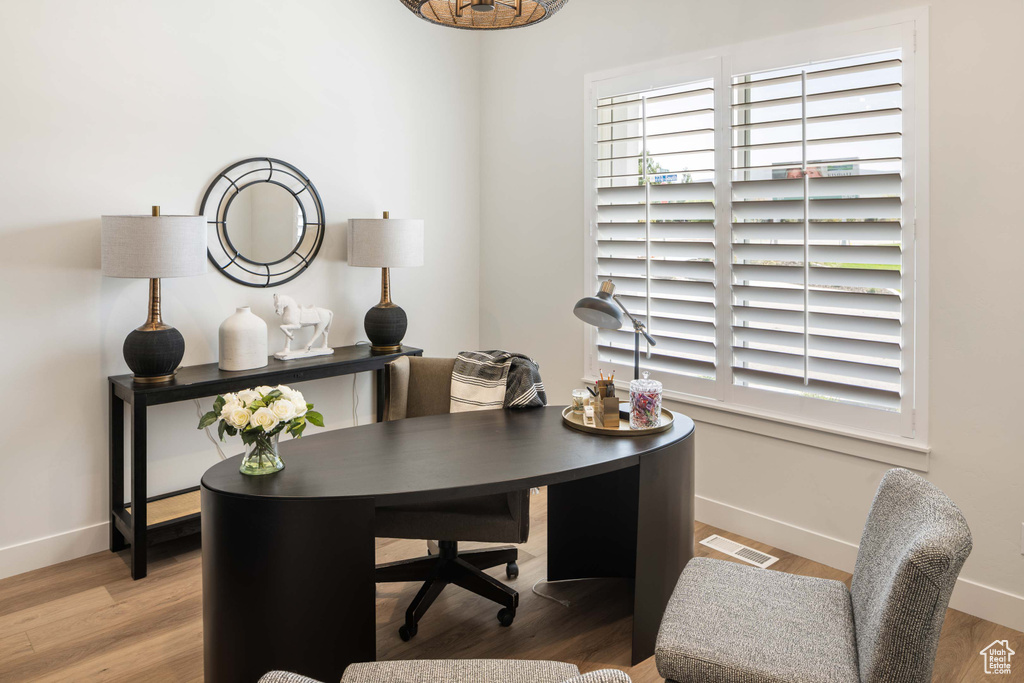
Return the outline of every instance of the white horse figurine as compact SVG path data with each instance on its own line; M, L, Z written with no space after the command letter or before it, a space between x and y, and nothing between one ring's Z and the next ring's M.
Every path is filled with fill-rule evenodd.
M279 326L286 336L285 346L282 351L275 353L276 358L283 360L333 354L334 350L329 345L328 338L329 330L333 320L333 312L327 309L312 306L302 307L291 297L281 294L274 294L274 302L275 312L283 318L283 323ZM304 350L293 351L290 347L291 342L294 338L294 331L307 326L314 326L314 333ZM313 348L313 343L322 335L322 343L319 347Z

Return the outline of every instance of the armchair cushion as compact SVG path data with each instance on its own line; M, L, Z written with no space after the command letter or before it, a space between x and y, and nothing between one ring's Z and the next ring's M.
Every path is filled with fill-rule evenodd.
M271 671L261 677L258 683L321 683L318 681L308 677L293 673L282 671Z
M432 683L446 683L450 681L479 681L483 683L543 683L548 680L554 683L631 683L630 677L622 671L610 669L596 671L561 680L563 675L578 671L574 665L539 661L515 661L511 666L492 661L472 661L454 667L452 662L406 662L354 664L344 672L343 683L400 683L404 681L428 681ZM297 674L280 671L273 671L261 677L259 683L320 683L316 680ZM447 672L463 678L438 678ZM479 671L481 675L494 674L497 678L477 678ZM428 678L408 678L423 675Z
M562 683L579 675L579 670L575 665L558 662L522 660L409 660L360 663L350 665L343 674L342 683Z
M667 606L656 643L656 665L662 677L681 683L772 683L790 681L809 683L855 683L859 681L851 597L844 583L795 575L706 558L695 558L688 563Z
M567 680L563 683L631 683L631 678L623 671L612 669L605 669L582 674Z
M408 418L450 413L451 378L456 359L412 357L403 356L388 364L388 381L385 420L389 421Z
M879 487L865 526L851 583L852 606L855 617L861 679L865 683L926 683L932 681L932 671L946 609L960 570L972 548L972 536L962 513L946 495L929 482L906 469L896 468L886 473Z

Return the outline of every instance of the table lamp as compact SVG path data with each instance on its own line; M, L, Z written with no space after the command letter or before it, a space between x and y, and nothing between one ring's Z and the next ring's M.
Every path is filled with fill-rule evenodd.
M207 225L204 216L160 216L160 207L154 205L151 216L103 216L101 237L102 270L105 276L121 278L146 278L150 280L148 317L146 323L129 333L123 345L124 357L137 383L157 383L170 381L183 358L185 346L183 337L177 330L161 321L160 279L201 275L207 271Z
M414 267L423 265L424 245L424 224L422 220L408 219L391 219L388 212L383 212L383 219L350 219L348 261L350 266L382 268L381 291L380 302L368 311L364 319L364 326L373 353L392 353L398 351L407 329L407 316L404 310L391 301L389 268L394 267Z
M624 321L624 316L633 324L635 341L634 348L634 379L639 379L640 339L642 334L651 346L656 345L656 341L647 332L644 324L630 313L614 293L615 285L611 279L603 281L596 296L582 298L575 304L574 313L579 319L598 328L616 330L620 329Z

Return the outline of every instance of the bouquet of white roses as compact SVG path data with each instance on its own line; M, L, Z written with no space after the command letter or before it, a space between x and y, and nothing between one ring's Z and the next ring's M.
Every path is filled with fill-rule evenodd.
M295 438L300 438L308 422L319 427L324 427L323 415L313 410L313 403L307 403L301 393L284 385L275 387L263 386L218 396L211 411L201 417L198 428L203 429L218 421L218 435L223 441L225 434L232 436L239 435L247 446L285 431Z

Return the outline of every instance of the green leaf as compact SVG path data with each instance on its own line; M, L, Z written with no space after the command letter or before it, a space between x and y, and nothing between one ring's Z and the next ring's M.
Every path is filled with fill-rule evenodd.
M255 412L257 409L268 406L263 400L258 399L249 404L248 408L251 412Z
M223 396L219 395L214 402L213 407L213 411L219 414L222 410L226 402Z
M324 423L323 416L319 412L313 411L308 411L305 416L305 419L309 422L318 427L324 427Z
M312 410L314 408L314 404L312 403L308 403L307 401L306 405L307 411L310 410Z
M203 429L211 425L216 422L220 414L214 411L210 411L202 416L199 422L198 429Z
M306 426L306 422L304 422L298 426L294 429L292 431L293 438L301 438L303 432Z
M256 441L258 437L258 433L255 431L243 431L241 434L241 439L245 445L250 445Z
M228 426L223 420L218 423L218 436L221 441L225 441L224 435Z
M265 404L271 403L278 398L282 397L282 391L275 389L270 392L264 396L263 400Z
M233 437L238 434L238 430L234 427L225 423L225 430L227 434Z

